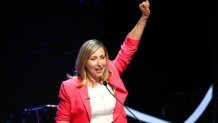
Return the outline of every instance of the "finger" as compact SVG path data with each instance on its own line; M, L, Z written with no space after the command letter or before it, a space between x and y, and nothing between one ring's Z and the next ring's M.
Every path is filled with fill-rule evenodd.
M146 4L144 5L149 7L150 6L150 2L147 0L146 0L144 4Z
M150 3L146 0L146 1L141 3L140 6L143 7L149 7L150 5Z

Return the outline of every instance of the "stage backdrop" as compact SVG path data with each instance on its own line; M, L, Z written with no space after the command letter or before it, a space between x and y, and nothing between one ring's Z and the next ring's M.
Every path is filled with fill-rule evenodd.
M120 1L112 0L108 1L98 0L41 0L33 1L22 0L13 2L7 1L1 2L2 9L1 13L1 51L2 55L1 60L1 68L2 72L1 76L1 111L0 109L1 122L32 122L36 119L35 112L24 112L24 109L49 104L58 104L58 93L61 82L66 79L66 73L73 73L76 56L81 45L86 40L95 38L101 40L107 48L111 59L115 58L123 41L128 33L133 27L141 15L137 5L143 1L134 1L130 0ZM121 76L129 93L125 105L147 114L172 122L182 122L187 119L196 108L205 95L209 87L216 79L217 75L212 74L218 70L214 70L215 60L215 32L214 26L215 22L212 2L208 3L202 0L184 1L182 2L173 0L163 1L151 0L151 14L144 33L137 51L126 71ZM41 122L52 122L55 115L55 108L47 109L40 110ZM200 123L211 122L211 114L212 109L210 104L198 121ZM129 117L131 122L137 121Z

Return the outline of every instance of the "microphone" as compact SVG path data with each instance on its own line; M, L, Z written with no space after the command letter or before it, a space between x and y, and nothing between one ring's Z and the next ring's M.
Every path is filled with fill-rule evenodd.
M107 84L107 82L105 81L103 81L103 85L105 86L112 96L116 98L116 100L128 110L135 118L136 119L137 119L139 123L143 123L129 110L116 96L108 89Z

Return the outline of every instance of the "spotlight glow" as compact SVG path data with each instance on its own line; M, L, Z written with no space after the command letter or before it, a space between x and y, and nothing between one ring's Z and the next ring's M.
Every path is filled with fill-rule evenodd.
M213 91L213 85L211 85L208 90L205 96L193 113L187 118L188 119L183 122L185 123L194 123L201 115L205 110L212 99ZM170 123L172 122L168 121L158 118L155 117L138 111L129 107L126 106L138 119L144 122L153 123ZM125 109L125 111L127 115L128 116L134 118L134 116Z

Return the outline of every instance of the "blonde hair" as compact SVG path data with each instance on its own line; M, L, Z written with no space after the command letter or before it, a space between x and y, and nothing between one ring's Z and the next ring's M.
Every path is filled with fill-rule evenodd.
M87 73L86 64L90 56L94 53L100 48L102 47L104 49L107 62L106 64L106 68L101 78L101 82L106 81L107 81L109 73L108 66L108 60L109 58L108 53L106 48L100 41L95 39L91 39L91 40L86 41L81 47L78 54L76 61L75 70L76 68L77 75L81 80L80 87L83 87L81 86L86 85L86 81L84 81L87 77ZM67 76L70 78L72 78L72 76Z

